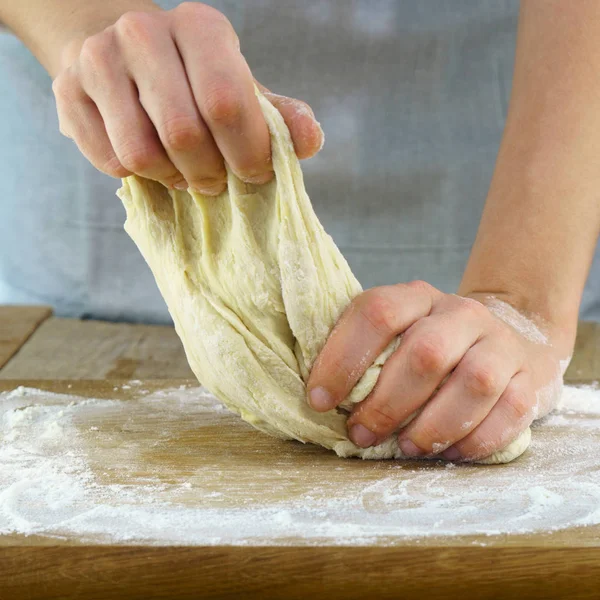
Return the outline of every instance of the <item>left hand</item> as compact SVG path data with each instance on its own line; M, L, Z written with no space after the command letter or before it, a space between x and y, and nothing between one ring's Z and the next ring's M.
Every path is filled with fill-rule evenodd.
M535 420L552 410L560 397L563 361L570 353L554 341L552 328L545 324L542 332L535 323L492 295L477 294L481 301L442 292L423 282L414 282L374 288L359 295L343 314L314 365L308 382L309 402L314 409L323 412L339 405L380 353L398 335L403 334L400 346L387 361L371 394L355 407L347 423L351 440L361 448L376 445L392 434L415 411L423 409L399 434L400 449L408 456L438 455L449 460L478 460L504 448Z

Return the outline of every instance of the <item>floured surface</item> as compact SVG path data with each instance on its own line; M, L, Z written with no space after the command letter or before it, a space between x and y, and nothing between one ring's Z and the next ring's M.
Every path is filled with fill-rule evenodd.
M506 536L547 535L545 544L559 538L577 543L600 541L600 392L592 388L566 388L560 409L537 426L530 450L514 464L489 467L414 462L342 460L315 446L270 439L241 422L201 388L185 386L157 389L155 384L134 382L88 397L99 391L76 383L70 391L57 384L54 389L68 391L69 395L24 388L0 394L0 523L0 544L34 535L64 542L187 544L259 544L332 545L397 544L459 538L474 543L511 542Z

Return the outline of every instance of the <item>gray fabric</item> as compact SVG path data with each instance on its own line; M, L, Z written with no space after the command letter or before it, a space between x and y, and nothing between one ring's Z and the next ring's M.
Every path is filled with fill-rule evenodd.
M510 89L518 6L517 0L351 0L223 0L208 3L225 12L239 33L243 51L257 79L276 92L301 98L311 103L326 133L326 144L318 157L304 163L307 187L318 214L365 287L420 278L448 292L456 290L475 236L504 123ZM169 318L146 266L122 230L123 210L113 195L118 183L93 171L69 140L59 137L49 78L16 39L0 34L0 170L4 213L0 225L0 302L51 302L61 314L84 315L113 319L164 320ZM597 256L584 298L582 317L600 320L600 260ZM167 9L179 3L168 0L161 3Z

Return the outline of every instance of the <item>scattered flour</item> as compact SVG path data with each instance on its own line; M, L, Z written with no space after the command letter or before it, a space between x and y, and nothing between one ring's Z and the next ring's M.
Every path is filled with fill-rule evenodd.
M486 306L491 313L504 322L512 327L526 339L533 343L544 344L544 345L549 343L547 336L539 329L535 323L522 314L509 304L498 299L493 296L486 297Z
M425 536L491 535L554 531L576 526L600 524L600 475L598 452L600 437L600 391L594 387L565 387L558 409L535 426L532 445L524 457L509 465L488 467L435 462L417 466L389 461L379 463L342 460L320 464L317 455L314 466L324 476L309 485L293 459L302 448L292 442L282 442L282 459L257 467L257 477L270 477L274 490L287 485L286 501L264 496L265 485L237 485L235 463L194 469L192 456L179 471L169 462L153 464L148 451L148 418L156 425L156 444L167 444L171 451L185 455L187 449L174 433L186 427L196 432L207 417L223 419L223 428L235 418L203 388L185 386L156 392L141 390L139 399L126 401L85 398L23 388L0 394L0 533L36 534L57 538L74 537L99 543L140 542L159 544L316 544L361 545L377 541L390 544ZM138 425L142 414L145 426Z

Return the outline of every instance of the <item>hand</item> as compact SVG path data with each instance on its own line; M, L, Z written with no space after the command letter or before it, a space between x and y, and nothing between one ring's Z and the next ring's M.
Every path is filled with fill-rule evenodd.
M99 170L114 177L124 177L134 173L178 189L191 188L208 195L217 195L226 188L225 161L240 178L249 183L265 183L273 177L270 155L270 136L254 91L254 79L239 47L239 41L227 17L211 7L197 3L185 3L170 11L127 12L112 24L69 49L66 67L55 78L53 88L56 98L61 132L75 141L82 152ZM304 158L314 155L322 145L322 132L310 108L304 102L272 94L257 84L281 113L291 133L298 156Z
M403 334L399 347L387 361L371 394L354 408L348 420L349 436L360 448L376 445L395 432L411 414L421 411L399 434L400 449L408 456L440 455L449 460L478 460L505 447L536 419L548 413L559 400L565 363L560 363L569 353L555 344L549 326L543 331L509 305L491 296L481 295L481 301L444 293L423 282L415 282L371 289L356 298L342 316L314 365L308 383L309 401L315 410L326 411L338 406L348 395L365 371L396 336Z

